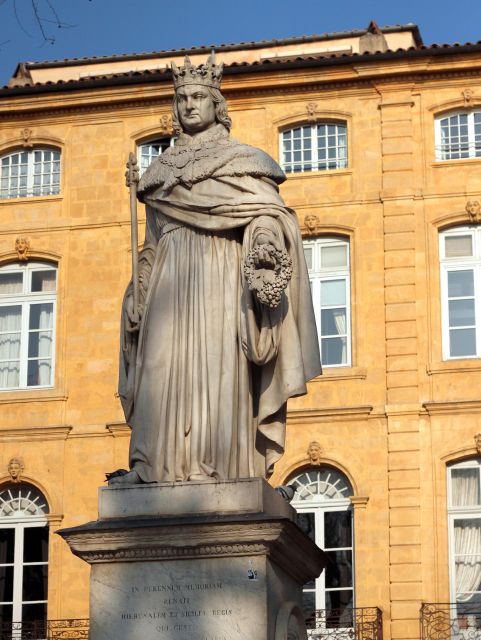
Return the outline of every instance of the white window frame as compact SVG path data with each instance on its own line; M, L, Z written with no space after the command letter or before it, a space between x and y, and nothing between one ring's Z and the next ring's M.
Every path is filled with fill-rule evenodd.
M440 274L442 338L442 350L443 360L476 359L481 357L481 226L458 226L439 233ZM450 356L449 300L448 295L448 273L458 271L469 271L473 270L474 292L475 325L467 325L465 328L475 328L476 344L475 353L470 355ZM471 236L472 241L473 253L472 257L466 256L446 258L445 245L445 240L448 236ZM464 328L459 326L458 329Z
M59 194L62 168L61 165L61 153L60 149L51 147L34 147L31 149L16 149L0 156L0 200L28 197L40 197ZM26 183L25 187L21 187L19 183L21 175L12 176L8 170L11 166L11 164L4 166L3 161L17 155L19 156L19 160L18 167L20 172L20 167L26 166L25 174L21 177L26 177ZM44 161L44 155L47 152L57 155L50 160ZM50 170L47 174L43 171L45 162L49 162L51 166ZM22 164L20 161L21 154L27 154L27 162ZM42 154L40 163L34 161L36 152ZM17 187L11 186L12 179L17 178ZM42 184L45 175L50 177L46 185ZM39 177L41 184L35 185L35 177ZM54 163L58 163L58 171L54 171ZM58 175L58 181L54 182L54 175ZM6 179L7 187L3 186ZM40 165L40 172L37 170ZM20 191L26 191L21 194ZM4 176L4 173L9 174Z
M53 388L55 379L56 333L57 299L58 277L58 268L55 264L32 261L25 265L11 264L0 268L0 274L23 272L23 292L19 293L0 295L0 307L17 305L22 307L21 315L20 344L20 370L18 386L0 387L0 392L19 390L29 390L47 388ZM49 384L41 385L28 385L28 360L40 359L28 357L30 306L39 303L52 303L52 349L50 358L51 362L51 378ZM29 292L34 271L54 271L56 275L56 283L55 290L46 292Z
M279 132L279 156L281 160L280 164L284 171L289 174L296 174L304 172L312 172L342 170L348 168L348 127L346 121L331 121L327 120L312 124L301 124L283 130ZM290 152L285 148L284 141L284 134L291 134L291 142L293 142L294 131L300 129L306 132L310 129L310 136L300 136L301 143L301 160L297 163L293 158L290 162L286 158L286 154ZM319 158L319 152L321 148L318 143L318 132L322 127L326 128L330 126L335 127L335 133L330 135L335 136L336 144L333 146L329 146L326 129L326 146L324 147L326 151L326 159ZM335 157L330 159L327 157L329 149L336 149ZM310 139L310 148L306 150L304 142L305 139ZM339 136L344 136L345 140L345 145L339 144ZM311 159L305 159L305 153L311 151ZM296 171L293 166L299 166L300 170ZM325 166L318 167L324 162ZM335 166L328 166L331 164Z
M478 140L476 140L475 122L475 115L481 116L481 111L477 110L461 110L453 112L447 113L435 117L435 153L437 161L463 160L481 157L481 119L479 125L480 132L478 135ZM443 143L442 133L443 127L443 121L460 116L467 116L467 140L463 142L457 142L457 150L451 142L451 135L448 142ZM448 127L452 126L448 121Z
M14 529L14 559L13 563L5 563L1 566L9 566L13 567L13 579L12 624L18 623L22 623L22 611L24 604L28 605L33 604L43 604L48 605L48 596L46 600L27 601L23 602L23 566L48 566L49 562L48 556L46 561L28 562L24 562L24 541L25 529L32 528L48 527L48 521L46 516L48 509L45 498L42 496L46 507L44 512L39 508L36 515L24 515L21 511L16 514L4 517L0 517L0 529ZM10 488L24 494L33 489L36 493L41 495L39 490L29 485L22 484ZM14 634L19 628L15 626L13 632ZM9 602L0 602L0 604L4 604L9 605Z
M139 169L140 176L142 176L145 171L155 158L162 154L154 155L149 151L148 157L150 158L150 162L148 166L143 166L142 161L145 156L142 155L142 148L150 147L154 144L168 143L167 147L173 147L177 138L173 136L172 137L166 136L156 136L143 141L137 145L137 157Z
M347 494L345 498L336 497L328 498L324 494L318 493L308 500L302 500L295 495L291 503L298 513L309 513L314 514L315 542L320 548L324 548L325 535L324 526L324 515L328 512L349 512L351 519L351 547L335 547L327 549L327 551L351 551L352 565L352 587L326 588L326 574L324 570L315 581L315 594L316 610L327 610L326 603L326 593L331 592L352 590L352 608L355 608L355 596L356 592L355 575L355 548L354 521L352 505L350 498L353 494L351 485L343 473L337 469L328 467L311 467L295 475L287 484L292 485L297 479L302 480L303 476L312 472L330 471L342 477L344 482L343 493ZM348 629L342 629L345 633Z
M319 346L322 360L322 340L337 337L346 337L346 362L330 364L322 363L323 368L344 367L352 367L352 361L351 292L350 261L350 238L338 236L327 236L303 241L304 250L312 247L312 268L308 270L319 342ZM344 280L346 290L346 333L335 336L328 334L323 335L323 331L321 319L321 311L330 307L322 305L321 292L321 282ZM335 247L342 246L346 248L347 264L343 267L326 268L321 266L321 248L326 247ZM331 308L339 308L338 304Z
M450 465L447 470L448 506L448 533L449 555L449 577L451 602L456 604L457 600L455 557L455 522L460 519L481 520L481 505L455 506L452 503L453 490L451 472L453 469L468 468L479 470L479 478L481 483L481 459L477 458ZM472 592L481 595L481 590ZM480 488L480 497L481 495L481 486Z

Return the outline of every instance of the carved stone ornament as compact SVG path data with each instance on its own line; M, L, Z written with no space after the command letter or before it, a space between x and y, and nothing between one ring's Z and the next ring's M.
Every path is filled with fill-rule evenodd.
M20 483L22 474L24 469L24 465L22 461L18 458L14 458L10 459L9 464L8 462L7 470L13 483Z
M476 449L479 455L481 455L481 433L477 433L474 437Z
M467 88L462 91L462 95L464 99L464 106L466 107L471 106L474 96L474 91L471 89Z
M318 231L319 219L317 215L312 214L308 214L304 220L304 225L307 235L316 235Z
M309 102L306 106L306 110L308 115L308 119L311 123L316 121L316 111L318 106L317 103L313 102Z
M24 262L28 261L28 255L31 245L29 238L25 236L18 236L15 241L15 250L17 254L19 262Z
M32 130L29 128L24 128L21 133L22 138L23 142L23 147L26 148L31 148L34 146L33 145L30 140L32 135Z
M481 222L481 206L479 200L468 200L466 204L466 211L470 218L473 223L477 223Z
M316 441L312 441L309 445L307 451L307 455L312 465L320 465L322 461L323 450L320 444Z
M172 127L172 116L169 114L164 114L159 118L160 124L160 133L165 136L170 135L168 136L172 135L173 130Z

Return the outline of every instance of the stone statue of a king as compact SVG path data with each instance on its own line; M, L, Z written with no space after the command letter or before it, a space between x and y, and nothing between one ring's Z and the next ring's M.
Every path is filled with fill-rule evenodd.
M287 399L306 393L306 382L320 373L319 350L307 271L296 213L285 206L277 188L286 178L278 164L264 152L230 138L231 121L225 100L219 90L222 71L212 55L204 65L193 66L187 57L183 67L172 66L174 86L173 123L178 140L148 167L138 185L138 197L146 206L146 236L139 258L139 309L134 308L131 282L124 297L122 315L119 395L131 433L130 472L110 478L110 484L239 479L269 475L284 449Z

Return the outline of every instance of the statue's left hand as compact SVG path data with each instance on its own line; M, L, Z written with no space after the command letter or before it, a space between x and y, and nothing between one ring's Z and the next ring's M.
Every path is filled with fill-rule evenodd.
M134 309L133 294L127 294L125 301L125 308L128 322L126 328L129 333L133 333L138 332L140 328L140 324L143 313L143 305L139 304L137 309Z

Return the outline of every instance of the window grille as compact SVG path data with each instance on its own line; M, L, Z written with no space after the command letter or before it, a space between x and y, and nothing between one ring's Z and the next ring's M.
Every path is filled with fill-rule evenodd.
M459 112L443 117L436 118L435 123L436 153L436 159L441 161L448 160L468 158L475 158L481 156L481 111L474 112L463 111L465 112Z
M0 198L4 199L34 196L54 195L60 192L60 150L36 148L31 150L21 150L1 156Z
M347 167L348 163L347 150L347 127L345 123L325 122L312 125L305 125L286 130L280 134L281 154L281 165L286 173L293 173L326 170L342 169Z
M142 175L151 163L155 159L169 148L169 147L174 145L175 139L173 138L165 137L148 141L138 146L138 155L140 170L140 175Z

